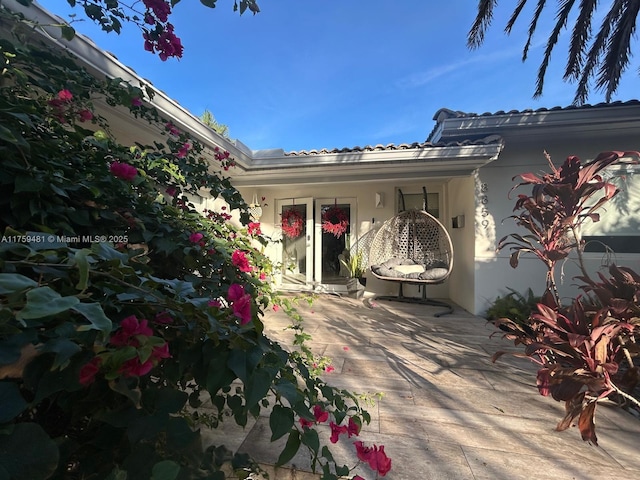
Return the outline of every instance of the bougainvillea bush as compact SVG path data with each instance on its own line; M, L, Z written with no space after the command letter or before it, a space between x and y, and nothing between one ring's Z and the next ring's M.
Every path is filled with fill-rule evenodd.
M521 254L533 254L547 266L544 294L526 320L507 316L494 320L495 325L508 332L505 336L524 346L524 354L539 364L537 383L540 394L565 402L566 415L557 425L558 430L567 429L576 420L583 439L598 444L595 429L595 412L599 401L606 399L637 408L640 402L633 394L640 377L637 362L640 355L640 275L626 267L611 265L608 274L598 273L596 280L587 271L583 258L584 242L581 237L581 226L588 221L599 222L601 208L620 191L615 185L604 180L601 171L624 158L638 162L640 152L606 152L583 164L576 156L568 157L558 169L547 155L551 172L540 175L530 173L519 175L520 182L516 187L531 186L531 195L519 194L512 218L528 232L508 235L499 241L499 248L511 248L511 266L517 267ZM567 259L574 251L581 273L577 280L583 294L571 300L570 305L563 305L557 289L555 274L556 265ZM504 352L498 352L493 359L500 357Z
M371 420L354 395L328 386L314 373L310 351L303 346L291 353L262 334L264 309L278 303L295 314L291 303L278 297L267 280L273 268L261 252L265 242L258 225L248 221L247 205L222 173L234 164L227 151L210 151L160 116L148 103L150 92L118 80L97 80L61 53L28 46L20 36L29 30L0 8L0 30L16 34L0 40L3 68L0 79L0 332L0 479L221 479L232 469L241 479L257 468L247 456L231 453L222 445L203 445L199 431L229 420L242 426L262 412L269 415L273 439L288 438L278 463L286 463L303 445L309 449L313 463L327 480L349 474L349 467L335 463L327 446L320 444L316 426L324 422L339 430L336 440L358 434L361 426ZM158 141L151 145L118 145L95 103L122 109L156 129ZM202 193L226 200L228 210L200 215L189 201ZM389 466L383 449L359 446L362 457L385 473ZM201 403L209 398L214 408L207 416L198 413ZM240 211L241 227L231 225L228 211ZM305 339L297 321L298 339Z

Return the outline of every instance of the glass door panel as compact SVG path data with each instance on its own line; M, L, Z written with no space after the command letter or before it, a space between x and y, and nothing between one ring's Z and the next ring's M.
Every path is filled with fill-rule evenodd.
M303 289L313 288L313 200L310 198L278 199L277 204L278 219L282 235L282 239L279 251L278 260L281 266L278 278L280 286L284 288Z
M315 276L316 282L322 284L323 288L329 291L345 291L348 278L348 273L340 260L348 258L348 254L352 240L356 239L355 199L336 198L338 199L316 199L316 219Z

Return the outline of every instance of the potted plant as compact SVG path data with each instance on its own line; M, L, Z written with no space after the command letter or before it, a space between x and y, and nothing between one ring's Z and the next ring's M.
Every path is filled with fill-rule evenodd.
M348 271L349 279L350 279L347 283L347 288L349 292L357 290L358 286L358 281L362 286L366 286L366 279L364 276L365 269L363 263L363 256L362 252L357 252L341 260L340 261Z

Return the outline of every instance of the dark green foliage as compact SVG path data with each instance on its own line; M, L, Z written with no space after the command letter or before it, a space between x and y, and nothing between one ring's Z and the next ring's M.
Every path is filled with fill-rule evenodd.
M261 251L267 239L247 232L247 205L222 172L234 163L225 152L211 151L184 132L178 131L143 102L149 94L118 79L98 81L62 54L7 38L0 40L0 55L5 64L0 79L0 380L0 478L76 480L82 478L179 479L224 478L223 463L243 475L258 468L244 455L232 455L220 445L202 445L199 427L216 427L224 420L242 425L270 406L298 432L298 422L290 422L318 405L338 418L370 419L353 394L329 387L314 374L312 354L303 347L291 354L263 334L264 309L275 302L294 313L292 305L279 297L261 277L271 275L273 266ZM119 108L158 131L155 145L119 145L93 102ZM227 202L229 210L238 211L241 223L231 223L224 214L200 215L189 200L204 191ZM26 31L0 8L0 25L22 37ZM300 442L318 459L320 446L303 434ZM208 396L214 406L205 412L198 409ZM302 325L296 316L297 339L303 340ZM247 259L249 269L237 260L238 254Z
M527 324L530 316L536 309L537 305L540 301L540 297L535 295L529 287L524 295L508 287L509 293L503 296L498 296L487 310L485 314L485 318L490 321L494 321L503 318L507 318L518 324L523 325Z

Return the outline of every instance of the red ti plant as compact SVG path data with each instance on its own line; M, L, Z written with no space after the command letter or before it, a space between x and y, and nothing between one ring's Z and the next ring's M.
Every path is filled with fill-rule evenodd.
M532 253L544 262L547 268L545 294L524 325L507 318L496 319L495 324L506 332L505 337L525 346L524 354L541 366L536 377L540 394L565 402L566 415L557 426L558 431L568 428L576 418L583 439L597 444L594 419L597 401L606 398L622 399L640 406L640 402L629 394L638 382L638 368L634 366L633 357L638 355L637 343L640 338L640 276L626 267L610 266L611 279L599 274L599 282L590 279L582 260L583 242L578 231L586 220L599 221L598 209L618 193L616 186L603 180L600 171L624 157L640 158L639 152L605 152L583 166L577 156L568 157L560 168L556 168L546 154L552 172L540 176L530 173L520 175L521 182L516 187L532 185L532 195L519 194L514 210L520 212L510 217L529 233L508 235L500 240L498 249L509 247L511 251L510 265L516 269L521 253ZM578 254L584 295L573 300L570 306L562 306L555 282L554 271L558 262L565 260L574 249ZM499 352L494 355L494 361L505 353ZM626 359L628 365L620 368Z

